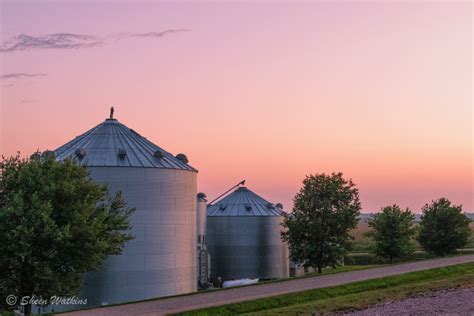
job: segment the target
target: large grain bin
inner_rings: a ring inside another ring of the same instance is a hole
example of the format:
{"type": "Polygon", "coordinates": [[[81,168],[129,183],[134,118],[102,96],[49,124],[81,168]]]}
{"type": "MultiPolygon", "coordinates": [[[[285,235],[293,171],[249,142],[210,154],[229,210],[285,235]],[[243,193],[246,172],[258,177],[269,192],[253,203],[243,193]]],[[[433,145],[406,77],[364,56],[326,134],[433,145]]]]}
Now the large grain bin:
{"type": "Polygon", "coordinates": [[[88,168],[93,179],[101,183],[107,183],[111,191],[121,190],[129,207],[137,208],[131,219],[133,239],[126,244],[123,254],[109,257],[101,271],[87,274],[81,297],[88,299],[89,305],[109,304],[192,292],[197,290],[196,245],[196,178],[197,170],[190,166],[185,155],[181,154],[174,156],[151,142],[115,119],[110,118],[57,149],[55,153],[58,160],[71,159],[88,168]]]}
{"type": "Polygon", "coordinates": [[[245,187],[240,187],[225,197],[208,206],[207,213],[207,234],[208,248],[211,258],[211,278],[215,280],[219,276],[224,281],[233,279],[250,278],[283,278],[289,276],[289,269],[288,246],[281,240],[280,233],[282,229],[281,223],[283,219],[281,205],[276,206],[264,199],[245,187]]]}

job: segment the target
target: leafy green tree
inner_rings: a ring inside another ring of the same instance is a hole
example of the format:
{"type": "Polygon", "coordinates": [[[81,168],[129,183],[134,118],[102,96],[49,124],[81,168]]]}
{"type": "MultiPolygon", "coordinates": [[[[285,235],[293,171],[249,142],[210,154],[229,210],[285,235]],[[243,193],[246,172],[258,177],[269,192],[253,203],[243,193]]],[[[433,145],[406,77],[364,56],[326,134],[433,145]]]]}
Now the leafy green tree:
{"type": "Polygon", "coordinates": [[[471,232],[469,226],[470,220],[462,211],[462,206],[454,206],[447,198],[441,198],[429,204],[426,204],[422,209],[423,214],[421,218],[418,240],[424,250],[435,255],[444,256],[448,254],[455,253],[457,249],[465,247],[469,240],[471,232]]]}
{"type": "Polygon", "coordinates": [[[351,180],[344,179],[342,173],[332,173],[331,175],[319,174],[307,176],[303,182],[303,186],[294,198],[294,205],[293,212],[286,215],[282,225],[286,228],[282,235],[282,239],[289,243],[290,257],[296,264],[314,268],[320,273],[325,266],[335,266],[341,263],[350,246],[351,237],[349,231],[357,226],[357,218],[360,213],[361,206],[357,189],[351,180]]]}
{"type": "MultiPolygon", "coordinates": [[[[21,297],[28,296],[40,297],[47,300],[53,295],[64,296],[76,295],[82,286],[84,272],[99,269],[108,255],[121,253],[126,242],[131,239],[129,217],[134,209],[127,208],[120,192],[110,198],[107,188],[92,181],[86,169],[71,161],[58,162],[49,154],[36,154],[30,160],[18,157],[2,158],[0,165],[0,295],[3,308],[12,308],[6,304],[5,298],[9,295],[16,295],[18,305],[21,297]]],[[[31,304],[24,307],[27,314],[31,313],[31,304]]]]}
{"type": "Polygon", "coordinates": [[[412,239],[415,233],[415,229],[413,227],[415,216],[408,208],[403,212],[400,207],[394,204],[393,206],[385,206],[380,213],[375,214],[368,224],[371,229],[366,235],[370,237],[374,240],[374,245],[373,252],[376,256],[387,259],[392,263],[394,258],[410,255],[414,250],[412,239]]]}

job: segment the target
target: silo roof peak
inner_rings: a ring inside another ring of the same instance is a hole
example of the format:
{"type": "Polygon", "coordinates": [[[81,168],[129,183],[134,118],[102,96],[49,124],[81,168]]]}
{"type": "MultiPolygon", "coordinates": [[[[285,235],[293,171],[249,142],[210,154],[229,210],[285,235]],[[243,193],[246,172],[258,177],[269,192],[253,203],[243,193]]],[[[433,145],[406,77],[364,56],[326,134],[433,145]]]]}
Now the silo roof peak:
{"type": "Polygon", "coordinates": [[[247,217],[252,216],[282,216],[282,209],[278,208],[273,204],[255,193],[246,187],[239,187],[228,195],[212,204],[208,205],[207,212],[207,216],[243,216],[247,217]]]}
{"type": "Polygon", "coordinates": [[[134,130],[121,123],[113,117],[113,112],[111,108],[111,116],[101,123],[70,141],[55,150],[56,158],[59,160],[72,159],[81,165],[91,167],[134,167],[157,168],[187,170],[197,172],[197,170],[191,166],[184,160],[176,157],[162,148],[156,145],[144,137],[134,130]]]}

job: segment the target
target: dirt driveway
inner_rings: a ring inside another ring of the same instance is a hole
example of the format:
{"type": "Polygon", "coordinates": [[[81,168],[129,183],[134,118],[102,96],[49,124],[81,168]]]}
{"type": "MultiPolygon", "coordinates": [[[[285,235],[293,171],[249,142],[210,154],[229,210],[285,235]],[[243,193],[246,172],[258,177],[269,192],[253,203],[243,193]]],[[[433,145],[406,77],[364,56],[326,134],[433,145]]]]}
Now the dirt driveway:
{"type": "Polygon", "coordinates": [[[83,316],[97,315],[102,316],[115,315],[119,316],[138,315],[163,315],[213,306],[244,301],[249,300],[317,288],[341,285],[347,283],[423,270],[470,262],[474,262],[474,255],[467,255],[448,258],[414,262],[370,269],[340,273],[331,275],[320,276],[297,279],[280,282],[258,285],[219,291],[202,293],[184,296],[165,298],[149,301],[116,306],[112,306],[68,313],[63,315],[83,316]]]}

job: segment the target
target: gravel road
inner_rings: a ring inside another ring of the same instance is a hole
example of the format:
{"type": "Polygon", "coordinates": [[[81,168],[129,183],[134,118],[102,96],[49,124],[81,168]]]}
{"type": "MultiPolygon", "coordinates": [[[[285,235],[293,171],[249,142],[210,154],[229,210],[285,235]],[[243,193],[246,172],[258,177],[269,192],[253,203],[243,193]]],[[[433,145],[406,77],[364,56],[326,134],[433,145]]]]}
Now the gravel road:
{"type": "Polygon", "coordinates": [[[419,315],[474,315],[474,288],[468,288],[466,289],[451,289],[425,293],[415,297],[372,306],[367,309],[355,312],[344,314],[352,316],[380,316],[419,315]]]}
{"type": "Polygon", "coordinates": [[[163,315],[219,305],[238,302],[311,289],[339,285],[347,283],[423,270],[470,262],[474,262],[474,255],[466,255],[440,259],[414,262],[349,272],[290,280],[282,282],[271,283],[211,292],[202,293],[191,295],[166,298],[143,302],[72,312],[66,315],[80,316],[91,315],[106,316],[111,315],[115,316],[142,315],[163,315]]]}

